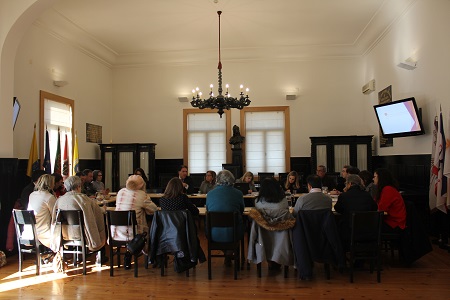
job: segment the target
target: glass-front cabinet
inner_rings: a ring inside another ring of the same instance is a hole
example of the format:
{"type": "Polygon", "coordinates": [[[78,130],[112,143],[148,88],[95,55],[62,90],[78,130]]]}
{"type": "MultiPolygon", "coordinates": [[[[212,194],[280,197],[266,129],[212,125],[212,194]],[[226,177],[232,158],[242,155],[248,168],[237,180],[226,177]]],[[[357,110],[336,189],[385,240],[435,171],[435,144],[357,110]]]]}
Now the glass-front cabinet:
{"type": "Polygon", "coordinates": [[[311,141],[311,161],[312,173],[315,174],[316,167],[319,165],[325,165],[329,173],[339,173],[344,165],[351,165],[357,167],[361,170],[372,170],[372,135],[367,136],[334,136],[310,137],[311,141]]]}
{"type": "Polygon", "coordinates": [[[133,174],[134,170],[139,167],[143,169],[148,178],[150,185],[147,189],[155,187],[155,148],[156,144],[152,143],[129,143],[125,144],[99,144],[101,151],[101,162],[105,183],[105,187],[110,187],[111,191],[116,192],[122,188],[125,187],[126,181],[130,174],[133,174]]]}

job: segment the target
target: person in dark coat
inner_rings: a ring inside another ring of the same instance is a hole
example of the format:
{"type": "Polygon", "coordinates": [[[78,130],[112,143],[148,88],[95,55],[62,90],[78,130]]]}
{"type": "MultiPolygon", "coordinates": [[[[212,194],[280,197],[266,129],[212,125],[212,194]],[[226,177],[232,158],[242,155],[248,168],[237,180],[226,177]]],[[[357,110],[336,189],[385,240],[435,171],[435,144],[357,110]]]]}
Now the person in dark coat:
{"type": "Polygon", "coordinates": [[[334,208],[336,212],[342,215],[338,226],[343,246],[348,249],[350,240],[351,230],[351,216],[352,212],[369,211],[377,211],[378,207],[375,201],[368,192],[362,189],[362,183],[361,178],[357,175],[349,174],[346,179],[345,186],[346,192],[340,194],[334,208]]]}

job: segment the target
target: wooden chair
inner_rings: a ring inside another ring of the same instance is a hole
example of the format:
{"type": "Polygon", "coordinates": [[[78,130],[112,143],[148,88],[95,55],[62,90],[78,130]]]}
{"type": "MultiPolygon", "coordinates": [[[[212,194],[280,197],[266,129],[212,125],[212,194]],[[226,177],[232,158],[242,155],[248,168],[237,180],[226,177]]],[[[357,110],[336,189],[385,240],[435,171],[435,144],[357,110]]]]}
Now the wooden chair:
{"type": "Polygon", "coordinates": [[[225,252],[228,251],[233,251],[234,257],[234,279],[237,280],[237,274],[240,267],[239,258],[240,260],[240,242],[241,240],[238,235],[238,219],[239,217],[238,212],[213,212],[207,211],[206,216],[206,235],[208,243],[207,260],[208,258],[208,279],[211,280],[212,279],[211,264],[211,257],[226,257],[225,252]],[[232,228],[233,233],[233,237],[232,241],[228,242],[219,242],[213,240],[210,233],[213,228],[223,228],[226,227],[232,228]],[[211,250],[219,250],[224,251],[224,254],[212,254],[211,250]]]}
{"type": "Polygon", "coordinates": [[[269,260],[276,260],[284,265],[284,277],[288,278],[289,265],[294,265],[294,256],[292,242],[292,233],[291,229],[281,230],[268,230],[259,225],[256,221],[253,221],[251,231],[249,237],[248,256],[248,260],[257,264],[257,274],[260,279],[262,275],[262,269],[261,264],[264,259],[269,260]],[[259,252],[255,249],[258,244],[259,252]],[[279,242],[274,246],[274,241],[279,242]]]}
{"type": "Polygon", "coordinates": [[[350,265],[350,282],[353,283],[354,264],[356,260],[360,259],[365,260],[370,260],[370,271],[373,272],[373,263],[376,262],[377,268],[377,282],[380,282],[381,276],[381,232],[383,213],[384,212],[372,211],[366,212],[353,212],[351,216],[351,228],[350,251],[350,255],[349,259],[350,265]]]}
{"type": "Polygon", "coordinates": [[[195,267],[197,260],[204,261],[204,254],[201,249],[194,220],[191,214],[188,210],[181,210],[171,211],[159,210],[155,212],[150,230],[150,237],[149,258],[154,264],[158,263],[161,268],[161,276],[165,276],[165,270],[167,267],[167,258],[168,254],[174,255],[174,265],[178,262],[186,262],[184,266],[179,265],[180,268],[183,267],[188,278],[189,276],[189,269],[195,267]],[[177,256],[182,254],[183,258],[177,256]]]}
{"type": "Polygon", "coordinates": [[[32,210],[21,210],[13,209],[13,216],[15,225],[17,241],[18,248],[19,264],[19,272],[23,272],[23,253],[30,253],[35,255],[36,275],[40,275],[41,255],[45,252],[44,247],[39,241],[37,237],[36,226],[36,221],[34,213],[32,210]],[[28,226],[28,230],[24,230],[28,226]]]}
{"type": "Polygon", "coordinates": [[[74,267],[78,267],[78,258],[80,254],[82,258],[83,268],[83,275],[86,275],[86,258],[89,253],[88,245],[86,243],[85,231],[84,218],[82,210],[64,210],[58,209],[57,214],[57,219],[56,221],[57,225],[61,225],[61,254],[64,264],[64,254],[69,253],[73,254],[73,263],[74,267]],[[64,238],[64,227],[66,227],[67,231],[70,232],[70,236],[64,238]]]}
{"type": "MultiPolygon", "coordinates": [[[[117,264],[119,268],[121,265],[121,249],[125,249],[128,243],[136,234],[137,226],[136,213],[134,210],[126,211],[113,211],[107,210],[107,218],[108,240],[110,256],[110,276],[113,277],[114,275],[114,255],[117,255],[117,264]],[[122,240],[114,238],[114,232],[111,226],[119,226],[128,227],[127,231],[131,230],[128,240],[122,240]],[[116,248],[116,251],[113,249],[116,248]]],[[[139,254],[134,255],[134,277],[138,277],[138,258],[139,254]]],[[[145,267],[148,268],[148,260],[146,259],[145,267]]]]}
{"type": "Polygon", "coordinates": [[[334,215],[330,209],[322,209],[318,210],[299,210],[293,230],[293,242],[297,268],[299,277],[304,280],[312,280],[313,262],[323,263],[325,268],[326,278],[330,280],[330,264],[337,266],[341,271],[345,264],[345,254],[343,250],[334,215]]]}

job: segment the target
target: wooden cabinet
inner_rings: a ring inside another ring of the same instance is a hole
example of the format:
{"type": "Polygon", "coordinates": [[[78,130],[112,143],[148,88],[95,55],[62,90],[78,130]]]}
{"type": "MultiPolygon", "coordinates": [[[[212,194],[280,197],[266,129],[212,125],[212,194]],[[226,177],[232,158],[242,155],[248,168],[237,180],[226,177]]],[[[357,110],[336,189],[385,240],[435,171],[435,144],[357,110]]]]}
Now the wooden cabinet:
{"type": "Polygon", "coordinates": [[[152,188],[156,186],[155,167],[155,148],[156,144],[152,143],[129,143],[125,144],[99,144],[101,151],[101,168],[104,176],[105,183],[105,187],[109,187],[112,191],[116,192],[122,188],[125,187],[126,181],[130,174],[133,174],[134,170],[139,167],[144,170],[150,183],[147,189],[152,188]]]}
{"type": "Polygon", "coordinates": [[[357,167],[361,170],[372,170],[372,135],[368,135],[366,136],[336,136],[310,137],[311,141],[311,163],[312,173],[315,174],[317,165],[325,165],[329,173],[340,172],[344,165],[349,165],[357,167]]]}

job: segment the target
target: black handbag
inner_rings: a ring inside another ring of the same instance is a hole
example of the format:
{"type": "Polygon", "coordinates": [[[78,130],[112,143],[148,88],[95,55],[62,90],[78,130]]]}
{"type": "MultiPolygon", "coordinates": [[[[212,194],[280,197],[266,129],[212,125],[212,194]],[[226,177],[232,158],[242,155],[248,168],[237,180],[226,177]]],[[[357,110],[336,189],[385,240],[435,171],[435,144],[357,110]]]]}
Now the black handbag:
{"type": "Polygon", "coordinates": [[[147,232],[144,232],[140,234],[136,234],[132,240],[128,242],[127,246],[127,250],[133,255],[137,255],[143,250],[145,245],[147,232]]]}

